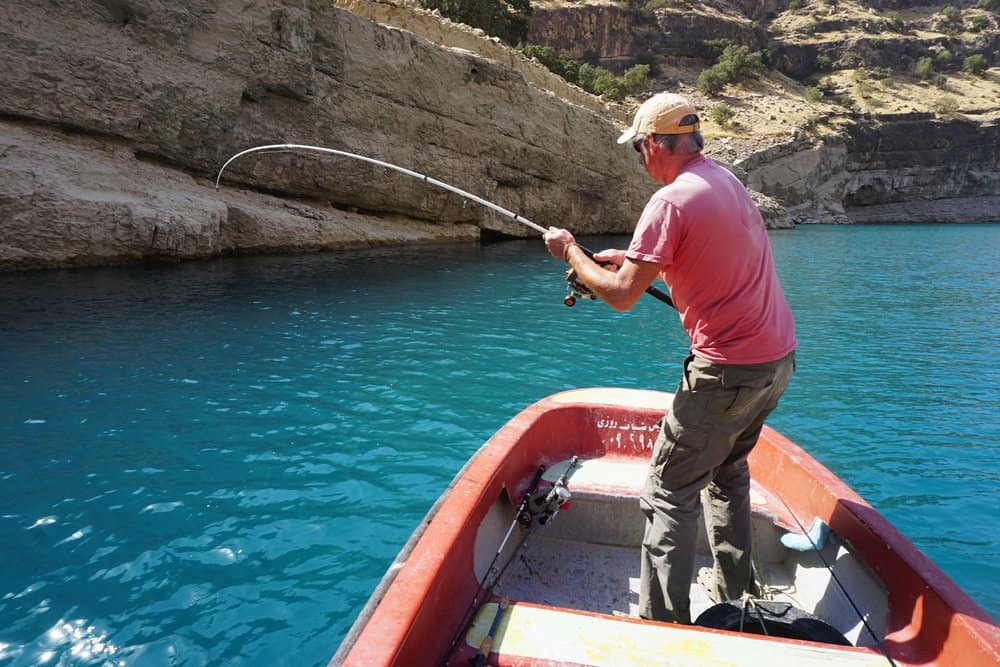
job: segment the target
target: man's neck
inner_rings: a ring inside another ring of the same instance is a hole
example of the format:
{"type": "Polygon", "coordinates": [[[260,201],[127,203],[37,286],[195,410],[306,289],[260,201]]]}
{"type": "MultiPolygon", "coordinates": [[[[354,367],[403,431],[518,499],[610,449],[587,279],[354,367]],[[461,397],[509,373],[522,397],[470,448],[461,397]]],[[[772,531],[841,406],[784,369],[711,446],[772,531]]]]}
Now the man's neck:
{"type": "Polygon", "coordinates": [[[700,152],[698,153],[671,156],[663,174],[664,178],[660,181],[665,185],[669,185],[674,182],[679,175],[693,162],[703,156],[700,152]]]}

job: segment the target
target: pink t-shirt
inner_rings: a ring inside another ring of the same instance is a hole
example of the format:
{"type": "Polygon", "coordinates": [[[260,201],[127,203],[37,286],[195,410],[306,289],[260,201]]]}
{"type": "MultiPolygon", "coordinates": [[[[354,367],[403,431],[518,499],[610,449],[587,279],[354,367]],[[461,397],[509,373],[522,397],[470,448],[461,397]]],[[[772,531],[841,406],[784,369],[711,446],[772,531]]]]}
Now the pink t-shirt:
{"type": "Polygon", "coordinates": [[[684,327],[691,339],[693,354],[715,363],[744,364],[764,363],[781,359],[796,348],[793,317],[778,280],[764,223],[759,211],[743,185],[729,171],[700,154],[687,164],[675,181],[659,190],[649,201],[638,223],[626,255],[629,259],[657,263],[662,266],[660,276],[668,286],[684,327]]]}

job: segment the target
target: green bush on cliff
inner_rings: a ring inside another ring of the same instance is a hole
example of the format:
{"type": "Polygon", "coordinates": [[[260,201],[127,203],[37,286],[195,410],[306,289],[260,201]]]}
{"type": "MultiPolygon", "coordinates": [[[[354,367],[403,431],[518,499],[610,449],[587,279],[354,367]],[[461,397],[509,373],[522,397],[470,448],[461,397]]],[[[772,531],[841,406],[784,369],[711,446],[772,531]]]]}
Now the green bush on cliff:
{"type": "Polygon", "coordinates": [[[522,44],[516,48],[527,57],[536,59],[549,70],[565,79],[589,92],[620,102],[629,94],[637,93],[647,88],[650,65],[638,64],[626,71],[622,77],[617,77],[610,71],[605,68],[587,63],[581,63],[561,55],[549,46],[522,44]]]}
{"type": "Polygon", "coordinates": [[[746,46],[729,44],[723,51],[716,64],[702,72],[698,79],[698,88],[709,95],[716,95],[728,84],[756,78],[763,69],[763,55],[761,51],[751,52],[746,46]]]}
{"type": "Polygon", "coordinates": [[[978,0],[977,7],[990,11],[996,11],[1000,10],[1000,0],[978,0]]]}
{"type": "Polygon", "coordinates": [[[638,93],[647,87],[651,68],[650,64],[637,64],[624,72],[622,79],[627,91],[632,94],[638,93]]]}
{"type": "Polygon", "coordinates": [[[977,32],[987,29],[990,25],[990,21],[988,17],[981,15],[973,16],[969,21],[969,27],[970,31],[977,32]]]}
{"type": "Polygon", "coordinates": [[[436,9],[447,18],[479,28],[509,44],[517,44],[526,40],[528,31],[528,17],[531,13],[530,0],[418,0],[419,4],[426,9],[436,9]]]}
{"type": "Polygon", "coordinates": [[[664,9],[668,7],[670,3],[666,0],[651,0],[642,6],[642,12],[649,14],[651,14],[660,9],[664,9]]]}
{"type": "Polygon", "coordinates": [[[894,10],[885,12],[885,17],[896,31],[901,31],[905,29],[905,23],[898,12],[894,10]]]}
{"type": "Polygon", "coordinates": [[[585,80],[587,84],[583,86],[587,91],[618,101],[623,100],[627,93],[624,85],[621,80],[608,70],[602,67],[586,64],[580,65],[580,79],[582,84],[585,80]]]}
{"type": "Polygon", "coordinates": [[[959,9],[953,5],[949,5],[942,9],[941,13],[947,20],[951,22],[955,22],[960,19],[961,13],[959,9]]]}
{"type": "Polygon", "coordinates": [[[721,126],[727,126],[736,114],[735,110],[725,104],[721,104],[714,106],[708,111],[707,115],[710,120],[721,126]]]}
{"type": "Polygon", "coordinates": [[[516,48],[527,57],[535,59],[552,72],[573,83],[578,83],[580,63],[560,55],[552,47],[530,44],[521,44],[516,48]]]}
{"type": "Polygon", "coordinates": [[[975,75],[979,75],[986,71],[988,67],[988,62],[985,56],[981,54],[974,54],[964,59],[962,69],[965,72],[975,75]]]}
{"type": "Polygon", "coordinates": [[[915,70],[916,76],[922,80],[927,81],[933,79],[935,75],[934,64],[932,58],[928,57],[923,57],[918,60],[915,70]]]}
{"type": "Polygon", "coordinates": [[[703,92],[709,95],[718,95],[729,82],[727,75],[722,71],[716,67],[712,67],[703,71],[699,76],[697,83],[698,88],[703,92]]]}

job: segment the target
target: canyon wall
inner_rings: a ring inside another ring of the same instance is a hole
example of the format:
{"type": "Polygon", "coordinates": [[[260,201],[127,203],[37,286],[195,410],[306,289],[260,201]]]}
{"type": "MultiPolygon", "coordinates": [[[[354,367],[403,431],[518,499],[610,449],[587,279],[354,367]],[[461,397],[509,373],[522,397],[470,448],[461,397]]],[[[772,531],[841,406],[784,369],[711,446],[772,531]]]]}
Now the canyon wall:
{"type": "Polygon", "coordinates": [[[389,243],[478,238],[482,230],[520,236],[536,233],[500,215],[415,179],[356,161],[298,153],[247,156],[228,168],[219,193],[213,188],[213,177],[228,157],[254,144],[293,143],[327,146],[398,164],[457,186],[541,223],[566,225],[581,233],[630,230],[652,188],[633,152],[614,145],[620,128],[604,115],[529,84],[519,70],[465,49],[442,47],[414,33],[373,22],[324,1],[243,0],[88,0],[62,7],[40,0],[15,0],[0,6],[0,235],[0,269],[98,264],[149,259],[181,259],[235,252],[294,251],[389,243]]]}
{"type": "MultiPolygon", "coordinates": [[[[713,65],[720,38],[762,52],[772,67],[802,83],[785,78],[785,92],[803,96],[810,76],[819,75],[818,61],[822,55],[833,69],[881,68],[907,76],[920,58],[948,49],[955,70],[966,55],[1000,53],[1000,18],[966,2],[957,4],[985,22],[986,28],[969,32],[947,31],[948,18],[928,6],[905,0],[865,1],[841,10],[804,3],[794,12],[783,1],[709,0],[698,3],[669,3],[651,12],[638,0],[629,3],[597,4],[548,3],[534,10],[530,40],[548,44],[570,57],[591,59],[619,72],[641,60],[688,67],[687,90],[699,96],[691,87],[699,72],[713,65]],[[886,10],[909,10],[904,26],[892,21],[886,10]]],[[[769,141],[764,127],[752,127],[742,130],[758,137],[733,162],[747,185],[785,206],[795,223],[983,222],[1000,220],[1000,98],[979,113],[879,113],[852,111],[816,112],[813,121],[831,120],[822,135],[801,126],[791,140],[773,134],[769,141]]],[[[684,88],[684,77],[671,75],[657,85],[684,88]]],[[[702,108],[734,100],[723,95],[701,99],[702,108]]],[[[781,118],[771,115],[773,130],[780,130],[781,118]]],[[[711,155],[715,144],[710,137],[707,148],[711,155]]],[[[926,83],[928,95],[937,92],[926,83]]]]}
{"type": "MultiPolygon", "coordinates": [[[[0,270],[207,257],[234,253],[308,251],[346,247],[480,238],[483,233],[533,237],[531,229],[423,182],[361,162],[306,153],[275,153],[245,157],[228,169],[221,190],[214,189],[214,175],[229,156],[250,146],[277,143],[312,144],[364,154],[446,181],[544,225],[568,226],[578,233],[628,233],[654,187],[631,150],[614,144],[630,109],[587,94],[486,35],[404,2],[287,0],[82,0],[71,7],[38,0],[11,0],[0,10],[0,270]]],[[[1000,207],[1000,142],[996,115],[935,117],[930,114],[868,116],[843,113],[833,132],[754,140],[733,162],[773,228],[808,222],[996,221],[1000,207]]],[[[620,70],[640,57],[711,64],[711,40],[722,37],[753,47],[768,37],[759,23],[785,8],[784,4],[712,0],[690,8],[680,3],[652,13],[608,3],[535,8],[531,40],[553,45],[566,55],[600,61],[620,70]]],[[[790,73],[809,67],[820,51],[814,46],[797,50],[768,45],[790,73]]],[[[993,29],[965,39],[964,44],[996,44],[993,29]]],[[[895,52],[916,56],[915,43],[895,52]]]]}

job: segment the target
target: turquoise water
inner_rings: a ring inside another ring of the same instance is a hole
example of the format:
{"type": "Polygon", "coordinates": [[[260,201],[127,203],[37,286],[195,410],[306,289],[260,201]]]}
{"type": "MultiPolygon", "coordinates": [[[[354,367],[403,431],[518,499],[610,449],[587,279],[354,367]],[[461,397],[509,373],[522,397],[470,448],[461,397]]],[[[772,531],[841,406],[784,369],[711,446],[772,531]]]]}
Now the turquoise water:
{"type": "MultiPolygon", "coordinates": [[[[322,665],[329,659],[383,572],[420,518],[471,453],[516,411],[543,395],[575,386],[616,385],[673,390],[686,346],[675,315],[647,296],[633,312],[621,316],[597,303],[563,307],[562,267],[535,240],[478,247],[467,245],[268,258],[244,258],[166,266],[0,275],[0,664],[171,664],[322,665]]],[[[779,269],[799,324],[799,372],[771,423],[835,471],[892,521],[992,615],[1000,618],[1000,531],[995,520],[1000,488],[1000,261],[1000,225],[982,226],[809,227],[771,234],[779,269]]]]}

